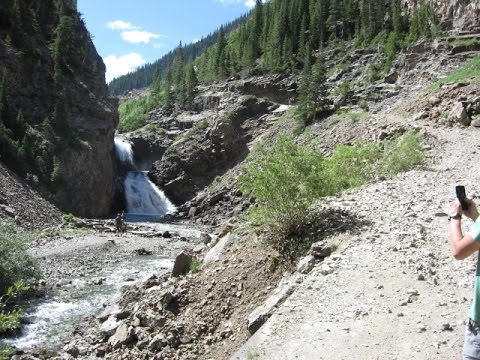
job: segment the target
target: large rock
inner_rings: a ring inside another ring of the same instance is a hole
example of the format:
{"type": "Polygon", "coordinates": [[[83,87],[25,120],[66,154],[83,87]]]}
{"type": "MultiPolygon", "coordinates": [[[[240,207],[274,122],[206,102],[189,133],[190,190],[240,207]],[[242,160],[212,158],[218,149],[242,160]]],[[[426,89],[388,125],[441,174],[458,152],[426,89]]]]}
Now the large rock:
{"type": "Polygon", "coordinates": [[[313,268],[315,266],[316,260],[314,256],[310,255],[308,255],[300,260],[297,265],[297,270],[299,273],[306,274],[310,272],[313,268]]]}
{"type": "Polygon", "coordinates": [[[458,123],[465,126],[469,126],[471,121],[465,109],[463,104],[461,102],[457,102],[453,107],[450,114],[450,121],[454,123],[458,123]]]}
{"type": "Polygon", "coordinates": [[[228,233],[228,234],[221,238],[215,246],[211,248],[205,256],[202,263],[206,264],[218,260],[223,253],[236,241],[236,236],[231,233],[228,233]]]}
{"type": "Polygon", "coordinates": [[[296,277],[294,276],[283,279],[274,292],[264,303],[258,307],[249,315],[247,325],[248,331],[252,334],[256,332],[268,319],[274,312],[277,307],[281,304],[293,293],[297,286],[296,283],[296,277]]]}
{"type": "Polygon", "coordinates": [[[176,277],[178,276],[187,274],[189,271],[190,265],[192,262],[192,256],[182,251],[176,258],[174,264],[171,276],[176,277]]]}
{"type": "Polygon", "coordinates": [[[134,331],[133,327],[128,327],[126,323],[122,323],[116,330],[115,334],[110,337],[108,341],[109,344],[115,349],[119,348],[123,345],[128,345],[132,343],[135,339],[134,338],[134,331]]]}
{"type": "Polygon", "coordinates": [[[118,322],[114,316],[110,316],[105,322],[103,322],[99,329],[102,336],[107,337],[112,336],[120,325],[122,323],[118,322]]]}

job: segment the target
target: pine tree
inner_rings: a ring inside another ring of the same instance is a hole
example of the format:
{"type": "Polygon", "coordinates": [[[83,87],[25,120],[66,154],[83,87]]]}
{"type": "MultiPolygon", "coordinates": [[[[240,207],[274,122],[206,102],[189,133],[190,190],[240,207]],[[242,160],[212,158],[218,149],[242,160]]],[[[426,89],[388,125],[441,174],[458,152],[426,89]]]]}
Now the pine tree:
{"type": "Polygon", "coordinates": [[[312,90],[314,93],[314,120],[316,120],[316,116],[318,112],[326,111],[328,103],[328,90],[326,84],[327,79],[326,76],[327,73],[323,56],[320,53],[317,57],[316,61],[312,68],[311,83],[312,81],[312,90]]]}
{"type": "Polygon", "coordinates": [[[174,62],[174,77],[173,82],[174,80],[175,97],[175,101],[178,108],[183,109],[185,104],[186,95],[185,86],[185,64],[184,60],[183,47],[181,41],[179,46],[176,50],[176,54],[174,62]]]}
{"type": "Polygon", "coordinates": [[[172,77],[173,77],[172,73],[171,68],[169,68],[163,80],[161,96],[161,101],[163,109],[169,113],[173,110],[174,104],[174,94],[172,90],[172,77]]]}
{"type": "Polygon", "coordinates": [[[73,18],[69,16],[61,16],[59,23],[55,30],[55,38],[52,47],[52,54],[54,65],[54,78],[57,83],[68,70],[74,56],[75,48],[75,43],[74,39],[75,35],[75,22],[73,18]]]}
{"type": "Polygon", "coordinates": [[[227,75],[227,69],[225,61],[226,55],[226,48],[227,44],[223,27],[220,28],[220,29],[216,46],[217,46],[215,55],[214,68],[217,78],[224,79],[227,75]]]}
{"type": "Polygon", "coordinates": [[[189,62],[186,69],[186,77],[185,81],[186,87],[186,101],[185,105],[187,109],[191,110],[193,109],[193,105],[194,99],[197,93],[198,80],[196,74],[193,64],[193,62],[189,62]]]}
{"type": "Polygon", "coordinates": [[[263,26],[263,5],[261,0],[256,0],[256,5],[253,14],[253,23],[252,28],[250,32],[248,40],[247,53],[248,53],[247,60],[247,66],[252,66],[257,58],[259,58],[261,54],[261,46],[259,39],[261,39],[262,30],[263,26]]]}
{"type": "Polygon", "coordinates": [[[303,127],[312,121],[316,121],[318,113],[325,111],[328,104],[328,91],[326,85],[326,68],[325,68],[323,56],[319,55],[316,60],[315,64],[311,67],[309,57],[306,58],[302,78],[301,85],[299,91],[299,117],[301,118],[303,127]]]}
{"type": "Polygon", "coordinates": [[[158,101],[160,97],[161,91],[161,80],[160,73],[157,68],[154,71],[152,84],[151,89],[151,93],[154,98],[158,101]]]}

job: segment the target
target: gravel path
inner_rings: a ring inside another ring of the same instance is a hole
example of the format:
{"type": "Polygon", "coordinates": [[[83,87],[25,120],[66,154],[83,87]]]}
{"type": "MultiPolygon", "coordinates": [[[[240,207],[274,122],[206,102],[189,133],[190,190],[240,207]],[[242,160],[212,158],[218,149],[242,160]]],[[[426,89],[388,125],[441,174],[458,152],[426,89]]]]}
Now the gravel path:
{"type": "MultiPolygon", "coordinates": [[[[458,183],[465,185],[469,197],[476,197],[480,181],[479,130],[472,128],[446,128],[423,122],[407,122],[407,126],[418,126],[436,138],[427,166],[400,175],[394,179],[372,184],[358,191],[347,194],[337,199],[330,199],[323,205],[348,210],[369,222],[357,233],[338,235],[331,240],[341,245],[334,255],[317,265],[304,279],[295,292],[266,323],[231,359],[459,359],[463,345],[464,325],[473,291],[475,255],[464,261],[455,261],[451,255],[447,235],[448,228],[447,213],[454,196],[454,186],[458,183]]],[[[397,122],[405,124],[405,120],[379,113],[376,118],[389,124],[397,122]]],[[[466,219],[463,223],[466,230],[472,222],[466,219]]]]}

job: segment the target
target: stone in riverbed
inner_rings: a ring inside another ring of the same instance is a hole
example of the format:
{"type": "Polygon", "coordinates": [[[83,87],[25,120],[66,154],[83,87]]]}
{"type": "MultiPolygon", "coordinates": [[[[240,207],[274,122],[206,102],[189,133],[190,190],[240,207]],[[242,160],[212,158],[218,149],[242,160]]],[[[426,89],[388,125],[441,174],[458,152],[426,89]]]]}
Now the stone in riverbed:
{"type": "Polygon", "coordinates": [[[115,334],[110,337],[108,341],[108,343],[114,348],[112,349],[117,349],[121,347],[123,345],[128,345],[135,341],[133,334],[133,327],[128,327],[126,323],[121,323],[121,325],[116,329],[115,334]]]}
{"type": "Polygon", "coordinates": [[[120,322],[116,320],[114,316],[110,316],[100,327],[100,332],[103,337],[111,336],[114,334],[121,323],[120,322]]]}

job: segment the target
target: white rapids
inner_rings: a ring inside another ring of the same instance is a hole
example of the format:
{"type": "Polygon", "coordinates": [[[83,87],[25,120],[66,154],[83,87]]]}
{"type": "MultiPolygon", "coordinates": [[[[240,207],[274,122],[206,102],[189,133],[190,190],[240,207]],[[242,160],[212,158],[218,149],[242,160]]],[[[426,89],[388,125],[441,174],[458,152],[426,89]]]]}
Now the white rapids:
{"type": "MultiPolygon", "coordinates": [[[[131,221],[146,220],[158,220],[167,215],[175,212],[176,208],[165,195],[163,191],[158,188],[153,182],[149,180],[147,171],[129,171],[124,181],[124,189],[127,206],[126,211],[127,219],[131,221]]],[[[120,138],[115,138],[115,145],[117,156],[123,163],[135,166],[132,147],[130,143],[120,138]]]]}

